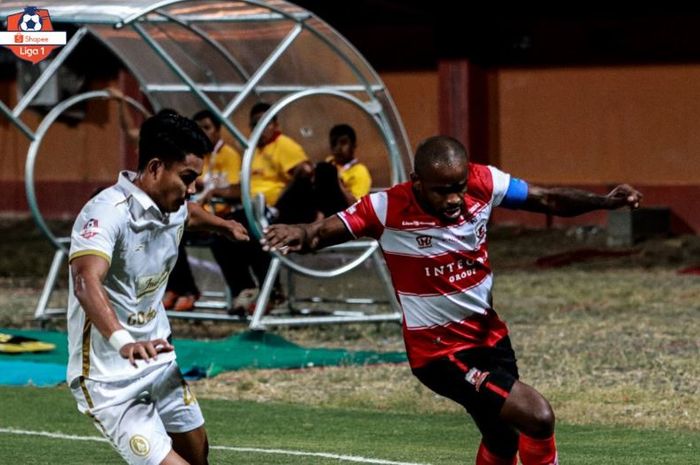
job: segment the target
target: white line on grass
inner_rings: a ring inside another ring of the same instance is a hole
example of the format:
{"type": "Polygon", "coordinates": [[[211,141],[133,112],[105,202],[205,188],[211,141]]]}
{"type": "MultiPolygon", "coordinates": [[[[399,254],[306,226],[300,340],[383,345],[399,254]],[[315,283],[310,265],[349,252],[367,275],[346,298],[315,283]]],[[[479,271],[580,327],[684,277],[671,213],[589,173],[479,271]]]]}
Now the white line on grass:
{"type": "MultiPolygon", "coordinates": [[[[241,452],[247,452],[284,455],[296,456],[319,457],[350,462],[383,465],[430,465],[421,463],[409,462],[402,462],[362,457],[358,456],[344,455],[320,452],[310,452],[280,449],[273,449],[242,447],[220,446],[210,446],[211,449],[241,452]]],[[[81,436],[41,431],[22,430],[11,428],[0,428],[0,433],[34,436],[39,436],[51,438],[78,441],[108,442],[106,438],[95,436],[81,436]]]]}

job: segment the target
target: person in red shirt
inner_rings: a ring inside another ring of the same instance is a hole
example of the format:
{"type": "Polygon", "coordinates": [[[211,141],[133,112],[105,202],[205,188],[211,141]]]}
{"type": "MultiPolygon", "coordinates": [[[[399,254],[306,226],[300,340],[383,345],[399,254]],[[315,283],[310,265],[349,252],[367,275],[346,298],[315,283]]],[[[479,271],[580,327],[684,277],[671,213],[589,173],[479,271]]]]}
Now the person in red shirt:
{"type": "Polygon", "coordinates": [[[547,188],[535,186],[490,166],[469,163],[468,154],[460,142],[450,137],[436,136],[425,140],[417,148],[411,180],[384,191],[370,194],[340,213],[311,224],[269,226],[262,241],[265,250],[286,252],[305,252],[365,236],[378,240],[391,275],[396,294],[403,311],[403,334],[410,365],[415,376],[431,390],[464,405],[483,435],[476,459],[477,465],[515,465],[518,454],[523,465],[554,465],[558,463],[554,433],[554,413],[548,401],[535,389],[519,380],[518,369],[506,326],[493,309],[491,292],[493,279],[487,246],[487,224],[493,208],[498,206],[564,216],[572,216],[600,209],[637,208],[643,195],[629,185],[619,185],[605,196],[571,188],[547,188]]]}

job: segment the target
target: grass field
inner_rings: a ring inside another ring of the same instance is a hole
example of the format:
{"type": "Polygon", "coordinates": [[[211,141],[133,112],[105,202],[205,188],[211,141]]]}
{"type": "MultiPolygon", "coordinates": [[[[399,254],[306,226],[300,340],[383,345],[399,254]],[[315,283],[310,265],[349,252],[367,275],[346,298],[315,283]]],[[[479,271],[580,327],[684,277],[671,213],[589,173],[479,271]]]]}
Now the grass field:
{"type": "MultiPolygon", "coordinates": [[[[699,464],[700,428],[700,277],[677,273],[683,267],[700,265],[700,238],[693,236],[655,239],[636,245],[627,256],[591,259],[553,268],[537,267],[536,258],[586,248],[606,249],[603,233],[594,229],[535,231],[505,229],[491,231],[490,254],[496,275],[494,297],[496,309],[509,325],[523,380],[538,388],[552,403],[558,418],[557,434],[563,464],[699,464]]],[[[224,373],[192,384],[204,409],[213,446],[211,463],[282,464],[352,463],[332,455],[352,455],[371,463],[455,464],[472,462],[479,435],[456,405],[431,393],[414,380],[406,364],[295,370],[248,370],[224,373]],[[283,449],[287,454],[229,448],[283,449]],[[330,456],[291,455],[298,452],[325,453],[330,456]]],[[[7,429],[96,437],[98,432],[76,410],[66,388],[60,389],[0,388],[5,400],[0,411],[0,463],[121,463],[104,442],[9,433],[7,429]]],[[[0,224],[0,326],[25,327],[34,325],[31,315],[50,261],[51,249],[29,222],[0,224]]],[[[302,345],[374,350],[402,350],[402,341],[397,324],[380,324],[278,329],[279,334],[302,345]]],[[[239,324],[174,322],[175,337],[219,337],[245,329],[239,324]]],[[[315,290],[364,286],[361,273],[333,282],[315,283],[315,290]]],[[[65,284],[57,295],[65,298],[65,284]]]]}
{"type": "MultiPolygon", "coordinates": [[[[318,407],[278,403],[261,403],[245,401],[203,400],[202,404],[212,445],[211,463],[310,465],[353,463],[453,465],[459,463],[470,463],[479,436],[463,414],[456,413],[424,414],[357,409],[318,407]]],[[[100,438],[88,418],[78,414],[67,389],[0,388],[0,395],[4,398],[0,430],[0,457],[4,464],[119,464],[120,459],[107,443],[96,441],[100,438]],[[53,437],[39,436],[36,432],[58,433],[53,437]]],[[[607,464],[611,465],[664,464],[696,464],[700,438],[700,433],[587,426],[560,425],[557,435],[563,462],[570,465],[607,464]]]]}

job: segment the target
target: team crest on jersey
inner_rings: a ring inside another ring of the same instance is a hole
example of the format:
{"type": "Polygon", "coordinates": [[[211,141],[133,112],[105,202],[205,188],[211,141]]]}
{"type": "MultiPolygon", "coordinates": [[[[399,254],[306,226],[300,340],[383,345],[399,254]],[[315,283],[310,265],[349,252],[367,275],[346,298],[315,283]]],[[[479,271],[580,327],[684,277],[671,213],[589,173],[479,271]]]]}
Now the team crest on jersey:
{"type": "Polygon", "coordinates": [[[432,246],[432,236],[421,235],[416,237],[416,241],[419,248],[421,249],[428,248],[432,246]]]}
{"type": "Polygon", "coordinates": [[[80,236],[86,239],[89,239],[95,236],[99,233],[99,223],[97,219],[91,218],[84,225],[81,230],[80,236]]]}
{"type": "Polygon", "coordinates": [[[136,455],[140,457],[144,457],[148,455],[150,451],[150,445],[147,439],[140,435],[135,435],[130,438],[129,443],[130,448],[132,452],[136,455]]]}
{"type": "Polygon", "coordinates": [[[476,235],[479,240],[481,240],[485,237],[486,231],[486,223],[487,222],[483,221],[478,224],[477,225],[475,229],[476,235]]]}

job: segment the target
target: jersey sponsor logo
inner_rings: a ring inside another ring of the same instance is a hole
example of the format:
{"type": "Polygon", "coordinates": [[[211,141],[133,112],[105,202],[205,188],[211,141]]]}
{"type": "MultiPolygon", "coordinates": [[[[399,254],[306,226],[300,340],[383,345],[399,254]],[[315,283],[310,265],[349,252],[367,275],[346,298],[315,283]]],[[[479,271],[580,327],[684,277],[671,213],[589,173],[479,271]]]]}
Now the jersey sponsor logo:
{"type": "Polygon", "coordinates": [[[476,260],[466,259],[459,259],[446,264],[437,266],[430,266],[424,267],[425,277],[435,277],[444,276],[446,272],[450,277],[450,282],[455,281],[451,278],[455,276],[464,274],[464,277],[471,276],[477,273],[474,267],[476,260]]]}
{"type": "Polygon", "coordinates": [[[150,322],[156,317],[157,313],[155,309],[150,308],[145,312],[141,311],[134,313],[130,313],[127,319],[127,324],[131,326],[142,326],[150,322]]]}
{"type": "Polygon", "coordinates": [[[466,241],[471,236],[467,234],[463,235],[456,234],[449,232],[451,233],[443,233],[442,240],[446,241],[447,242],[451,242],[460,243],[466,241]]]}
{"type": "Polygon", "coordinates": [[[435,221],[431,221],[409,220],[402,220],[401,225],[402,226],[412,227],[429,226],[436,226],[437,222],[435,221]]]}
{"type": "Polygon", "coordinates": [[[89,239],[99,234],[99,223],[97,219],[91,217],[83,226],[80,233],[80,236],[86,239],[89,239]]]}
{"type": "Polygon", "coordinates": [[[475,386],[475,390],[479,393],[480,388],[484,381],[491,372],[483,372],[475,368],[471,368],[465,376],[465,380],[469,383],[475,386]]]}
{"type": "Polygon", "coordinates": [[[150,293],[154,292],[164,285],[168,278],[169,272],[168,270],[164,270],[164,271],[157,275],[146,276],[137,278],[137,299],[139,299],[150,293]]]}
{"type": "Polygon", "coordinates": [[[416,237],[416,241],[419,248],[422,249],[432,247],[432,237],[424,235],[421,235],[416,237]]]}
{"type": "Polygon", "coordinates": [[[129,443],[130,448],[132,452],[136,455],[140,457],[144,457],[148,455],[150,451],[150,445],[148,441],[144,436],[139,435],[135,435],[130,438],[129,443]]]}

